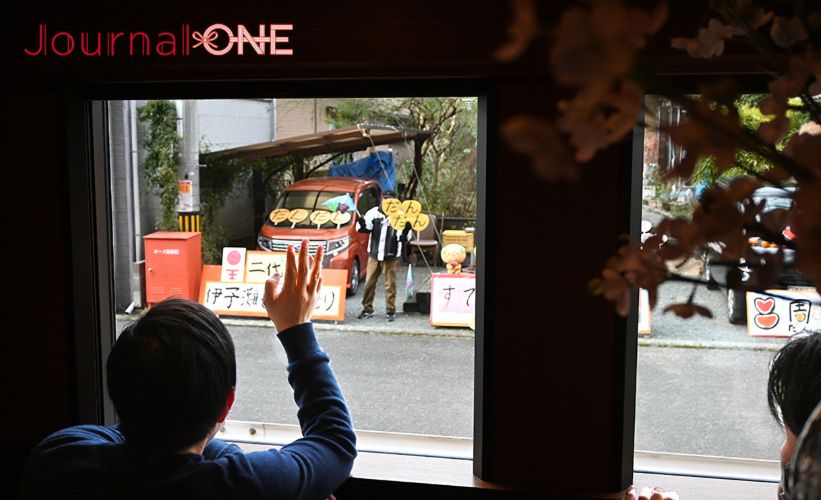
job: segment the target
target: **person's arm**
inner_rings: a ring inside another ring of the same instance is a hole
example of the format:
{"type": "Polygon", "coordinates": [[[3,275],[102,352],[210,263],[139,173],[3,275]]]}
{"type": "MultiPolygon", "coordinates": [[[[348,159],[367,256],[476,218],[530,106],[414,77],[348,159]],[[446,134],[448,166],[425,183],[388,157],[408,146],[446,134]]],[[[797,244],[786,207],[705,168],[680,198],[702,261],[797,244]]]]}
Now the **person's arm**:
{"type": "Polygon", "coordinates": [[[32,452],[32,455],[46,453],[53,449],[68,445],[88,446],[104,444],[120,444],[124,443],[125,439],[123,435],[116,426],[111,427],[95,425],[79,425],[60,430],[43,439],[32,452]]]}
{"type": "Polygon", "coordinates": [[[240,454],[229,454],[222,457],[229,462],[225,470],[233,470],[237,477],[254,483],[255,488],[267,497],[286,498],[326,498],[349,476],[356,453],[356,441],[349,412],[335,377],[330,367],[328,355],[319,346],[309,319],[321,284],[322,247],[318,249],[309,274],[307,242],[303,241],[297,268],[293,249],[289,248],[286,260],[286,269],[281,291],[277,291],[282,276],[276,275],[266,282],[264,304],[270,318],[276,326],[279,339],[288,357],[288,376],[298,408],[298,416],[304,437],[278,450],[240,454]]]}
{"type": "Polygon", "coordinates": [[[407,243],[409,239],[410,238],[408,238],[412,230],[412,225],[410,222],[406,222],[405,226],[402,231],[398,233],[398,239],[403,243],[407,243]]]}
{"type": "Polygon", "coordinates": [[[364,217],[358,214],[356,214],[357,231],[361,233],[365,233],[369,232],[366,221],[364,217]]]}
{"type": "Polygon", "coordinates": [[[357,211],[357,216],[358,232],[367,233],[373,231],[374,208],[372,208],[362,217],[357,211]]]}
{"type": "Polygon", "coordinates": [[[66,466],[76,459],[76,451],[82,449],[89,449],[103,445],[116,445],[124,443],[125,439],[122,433],[116,427],[110,427],[94,425],[80,425],[60,430],[43,439],[29,454],[20,478],[19,489],[19,499],[48,498],[53,497],[56,491],[62,491],[65,486],[64,476],[70,468],[66,466]]]}
{"type": "Polygon", "coordinates": [[[242,449],[236,445],[227,443],[219,439],[215,438],[210,440],[204,449],[202,454],[205,459],[214,460],[221,457],[237,453],[243,453],[242,449]]]}
{"type": "Polygon", "coordinates": [[[356,440],[348,408],[329,363],[329,357],[321,348],[314,333],[312,324],[308,322],[292,327],[278,335],[288,357],[289,382],[294,390],[294,399],[299,409],[297,414],[304,437],[280,449],[283,454],[293,454],[296,459],[306,459],[313,464],[321,464],[325,476],[333,477],[335,470],[342,472],[339,482],[347,477],[356,454],[356,440]]]}

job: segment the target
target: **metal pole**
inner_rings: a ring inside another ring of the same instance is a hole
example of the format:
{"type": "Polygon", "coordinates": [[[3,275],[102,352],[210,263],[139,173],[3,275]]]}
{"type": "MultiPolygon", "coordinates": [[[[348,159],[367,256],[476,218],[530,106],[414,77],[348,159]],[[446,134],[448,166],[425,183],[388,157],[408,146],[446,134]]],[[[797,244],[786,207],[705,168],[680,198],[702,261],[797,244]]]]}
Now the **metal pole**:
{"type": "Polygon", "coordinates": [[[199,139],[197,100],[185,100],[182,104],[182,132],[180,153],[180,179],[187,179],[192,181],[193,195],[193,212],[200,212],[200,187],[199,164],[199,139]]]}
{"type": "Polygon", "coordinates": [[[130,167],[132,179],[132,208],[134,232],[134,262],[144,259],[143,252],[143,248],[141,220],[140,172],[138,154],[137,104],[134,100],[128,101],[130,120],[129,126],[130,138],[129,142],[130,154],[130,167]]]}

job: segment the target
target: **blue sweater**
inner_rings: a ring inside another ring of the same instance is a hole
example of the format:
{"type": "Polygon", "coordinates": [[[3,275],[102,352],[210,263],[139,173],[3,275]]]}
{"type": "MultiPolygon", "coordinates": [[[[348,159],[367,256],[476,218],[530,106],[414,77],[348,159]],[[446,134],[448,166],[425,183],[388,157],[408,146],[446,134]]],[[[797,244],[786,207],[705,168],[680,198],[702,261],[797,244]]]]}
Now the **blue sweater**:
{"type": "Polygon", "coordinates": [[[299,409],[298,416],[304,437],[280,449],[246,453],[236,446],[213,438],[201,454],[144,454],[128,445],[116,426],[81,425],[61,430],[44,439],[32,452],[24,470],[21,488],[22,498],[143,498],[153,500],[160,498],[239,498],[324,499],[348,477],[356,454],[354,434],[349,413],[325,352],[321,350],[310,322],[282,331],[278,336],[287,354],[289,379],[299,409]]]}

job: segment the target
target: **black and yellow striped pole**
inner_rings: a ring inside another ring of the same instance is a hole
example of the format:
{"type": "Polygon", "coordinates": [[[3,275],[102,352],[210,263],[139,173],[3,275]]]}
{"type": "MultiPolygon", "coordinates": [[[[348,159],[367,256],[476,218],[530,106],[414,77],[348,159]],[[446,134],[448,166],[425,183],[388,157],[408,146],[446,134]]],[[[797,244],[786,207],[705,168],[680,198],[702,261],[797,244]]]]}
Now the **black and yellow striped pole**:
{"type": "Polygon", "coordinates": [[[178,217],[179,231],[184,232],[201,232],[201,214],[198,212],[178,212],[178,217]]]}

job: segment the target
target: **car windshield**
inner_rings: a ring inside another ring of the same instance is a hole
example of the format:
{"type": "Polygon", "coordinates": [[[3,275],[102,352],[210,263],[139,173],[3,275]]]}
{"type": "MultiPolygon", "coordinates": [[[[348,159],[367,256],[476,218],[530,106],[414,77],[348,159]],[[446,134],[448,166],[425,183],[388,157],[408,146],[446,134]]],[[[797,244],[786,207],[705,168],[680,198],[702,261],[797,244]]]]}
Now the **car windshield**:
{"type": "MultiPolygon", "coordinates": [[[[336,197],[348,195],[353,199],[353,194],[344,192],[291,190],[293,191],[285,191],[275,204],[274,209],[279,209],[284,208],[289,210],[298,209],[305,209],[310,213],[316,210],[324,210],[333,211],[328,207],[322,204],[336,197]]],[[[308,217],[303,221],[297,224],[293,227],[304,228],[317,228],[316,224],[311,223],[308,217]]],[[[286,221],[279,224],[274,224],[267,218],[266,224],[280,227],[291,226],[291,223],[286,221]]],[[[319,229],[332,228],[338,227],[330,221],[321,225],[319,229]]],[[[353,218],[348,222],[339,226],[344,227],[352,223],[353,218]]]]}

